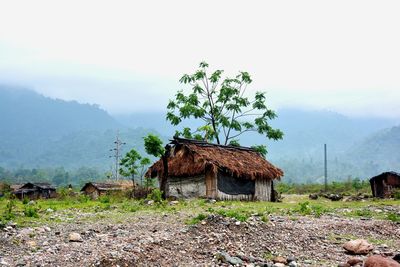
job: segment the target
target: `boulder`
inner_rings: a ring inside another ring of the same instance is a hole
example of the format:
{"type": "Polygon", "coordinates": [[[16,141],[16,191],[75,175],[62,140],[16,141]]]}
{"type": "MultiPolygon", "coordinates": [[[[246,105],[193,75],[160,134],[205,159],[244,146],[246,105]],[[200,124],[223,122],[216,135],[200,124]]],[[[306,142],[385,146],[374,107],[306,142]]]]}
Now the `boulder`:
{"type": "Polygon", "coordinates": [[[396,254],[393,258],[394,260],[400,263],[400,254],[396,254]]]}
{"type": "Polygon", "coordinates": [[[374,255],[367,258],[367,259],[364,264],[364,267],[400,267],[400,263],[392,259],[386,258],[379,255],[374,255]]]}
{"type": "Polygon", "coordinates": [[[309,197],[309,199],[316,200],[318,199],[318,194],[310,194],[309,197]]]}
{"type": "Polygon", "coordinates": [[[358,240],[353,240],[346,242],[343,246],[343,248],[347,251],[352,254],[367,254],[374,249],[373,245],[367,242],[366,240],[362,239],[356,239],[358,240]]]}

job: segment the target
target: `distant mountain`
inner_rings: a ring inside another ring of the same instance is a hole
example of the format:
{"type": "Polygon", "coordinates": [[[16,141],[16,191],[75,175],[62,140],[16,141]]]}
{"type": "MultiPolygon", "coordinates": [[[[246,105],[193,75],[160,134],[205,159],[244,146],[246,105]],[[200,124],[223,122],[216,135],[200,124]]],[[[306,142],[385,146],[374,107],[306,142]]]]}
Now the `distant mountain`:
{"type": "Polygon", "coordinates": [[[0,166],[9,168],[30,167],[50,167],[63,166],[67,168],[77,168],[83,166],[95,167],[104,170],[109,170],[112,161],[109,157],[109,150],[113,145],[117,131],[120,131],[121,139],[128,144],[123,148],[126,153],[130,148],[135,147],[144,154],[142,137],[151,131],[142,128],[130,129],[118,122],[105,111],[101,109],[96,105],[82,104],[72,101],[66,101],[45,97],[31,90],[0,85],[0,166]]]}
{"type": "MultiPolygon", "coordinates": [[[[269,152],[267,156],[269,160],[284,170],[286,181],[299,182],[308,182],[323,181],[323,147],[326,142],[328,149],[328,167],[330,179],[341,180],[346,179],[350,176],[355,177],[366,178],[374,174],[384,167],[367,169],[360,166],[358,162],[347,156],[350,150],[369,136],[385,128],[393,126],[399,121],[389,119],[375,118],[351,118],[331,111],[311,111],[296,109],[284,109],[276,111],[279,117],[270,122],[272,126],[281,129],[284,133],[284,140],[274,141],[268,140],[264,137],[257,134],[249,134],[241,136],[240,143],[246,146],[257,144],[266,144],[269,152]]],[[[154,129],[167,136],[172,136],[176,130],[165,120],[165,113],[140,113],[142,114],[124,115],[115,116],[118,121],[131,127],[136,127],[140,125],[154,129]]],[[[185,123],[190,127],[197,127],[196,122],[192,120],[185,123]]],[[[368,150],[369,156],[357,156],[368,158],[374,153],[368,150]]]]}
{"type": "Polygon", "coordinates": [[[400,125],[395,127],[389,128],[380,131],[364,139],[363,141],[351,148],[347,154],[349,160],[354,161],[357,165],[361,166],[366,170],[374,168],[379,172],[388,171],[400,171],[400,125]]]}

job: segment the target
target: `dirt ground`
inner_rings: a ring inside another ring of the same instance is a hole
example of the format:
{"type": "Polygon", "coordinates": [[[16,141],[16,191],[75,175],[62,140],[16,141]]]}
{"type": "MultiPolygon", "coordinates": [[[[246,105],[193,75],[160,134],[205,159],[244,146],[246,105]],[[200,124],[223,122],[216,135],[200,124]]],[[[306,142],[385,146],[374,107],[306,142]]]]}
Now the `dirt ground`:
{"type": "MultiPolygon", "coordinates": [[[[391,255],[400,253],[400,225],[395,222],[371,219],[352,219],[327,214],[319,218],[309,216],[289,216],[269,215],[267,220],[262,221],[260,217],[253,215],[245,223],[217,215],[210,215],[200,223],[193,225],[187,225],[187,215],[179,213],[172,214],[137,214],[126,217],[119,223],[110,222],[107,217],[94,221],[81,221],[44,225],[37,227],[14,228],[10,226],[0,232],[0,266],[202,266],[229,265],[218,261],[215,257],[216,252],[227,252],[230,256],[254,257],[256,261],[272,264],[272,258],[279,255],[285,257],[294,256],[299,266],[335,266],[349,258],[342,247],[343,243],[351,239],[362,238],[374,244],[374,254],[391,255]],[[69,242],[69,235],[73,232],[80,234],[83,242],[69,242]]],[[[253,267],[256,264],[243,262],[253,267]]]]}

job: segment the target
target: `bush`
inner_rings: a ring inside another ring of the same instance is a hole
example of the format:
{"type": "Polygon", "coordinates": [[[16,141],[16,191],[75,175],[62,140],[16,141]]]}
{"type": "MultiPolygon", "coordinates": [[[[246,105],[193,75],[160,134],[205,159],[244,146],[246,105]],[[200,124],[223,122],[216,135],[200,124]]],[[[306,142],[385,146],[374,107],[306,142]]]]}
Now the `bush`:
{"type": "Polygon", "coordinates": [[[249,216],[246,212],[235,210],[218,210],[217,213],[218,214],[224,217],[228,217],[236,219],[237,221],[246,222],[249,216]]]}
{"type": "Polygon", "coordinates": [[[394,191],[393,195],[394,199],[399,200],[400,200],[400,189],[398,189],[394,191]]]}
{"type": "Polygon", "coordinates": [[[102,203],[110,203],[110,196],[107,195],[103,195],[99,197],[98,200],[102,203]]]}
{"type": "Polygon", "coordinates": [[[38,209],[36,207],[27,205],[27,206],[24,207],[24,213],[26,217],[30,217],[39,218],[38,211],[38,209]]]}
{"type": "Polygon", "coordinates": [[[199,223],[208,217],[204,214],[201,213],[199,214],[195,217],[191,219],[187,222],[187,224],[192,225],[194,225],[199,223]]]}
{"type": "Polygon", "coordinates": [[[7,203],[6,206],[5,215],[4,213],[3,219],[7,221],[12,219],[16,217],[15,216],[13,210],[15,208],[16,204],[14,199],[12,198],[10,198],[7,203]]]}
{"type": "Polygon", "coordinates": [[[387,215],[387,219],[393,222],[400,222],[400,215],[395,213],[390,213],[387,215]]]}
{"type": "Polygon", "coordinates": [[[163,202],[162,193],[163,192],[158,189],[153,189],[151,193],[147,195],[146,199],[151,200],[155,201],[154,202],[159,204],[163,202]]]}
{"type": "Polygon", "coordinates": [[[22,203],[25,205],[29,203],[29,201],[30,201],[28,197],[24,197],[22,203]]]}

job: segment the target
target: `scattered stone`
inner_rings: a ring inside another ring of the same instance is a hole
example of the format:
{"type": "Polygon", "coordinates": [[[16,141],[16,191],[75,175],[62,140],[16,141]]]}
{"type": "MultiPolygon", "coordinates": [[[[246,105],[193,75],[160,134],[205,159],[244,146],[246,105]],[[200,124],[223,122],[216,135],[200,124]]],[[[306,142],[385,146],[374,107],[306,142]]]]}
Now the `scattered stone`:
{"type": "Polygon", "coordinates": [[[175,205],[179,204],[179,201],[173,200],[175,201],[170,201],[169,204],[171,205],[175,205]]]}
{"type": "Polygon", "coordinates": [[[394,260],[400,263],[400,254],[396,254],[393,258],[393,260],[394,260]]]}
{"type": "Polygon", "coordinates": [[[295,261],[296,261],[296,258],[294,256],[290,256],[287,258],[287,262],[289,263],[295,261]]]}
{"type": "Polygon", "coordinates": [[[374,255],[369,257],[368,257],[364,264],[364,267],[400,267],[400,263],[392,259],[386,258],[379,255],[374,255]]]}
{"type": "Polygon", "coordinates": [[[347,263],[351,266],[353,266],[363,262],[364,261],[360,258],[354,257],[352,257],[348,259],[347,263]]]}
{"type": "Polygon", "coordinates": [[[318,194],[310,194],[309,197],[309,199],[316,200],[318,199],[318,194]]]}
{"type": "Polygon", "coordinates": [[[285,267],[285,264],[281,263],[275,263],[271,266],[274,267],[285,267]]]}
{"type": "Polygon", "coordinates": [[[286,264],[287,262],[287,261],[284,257],[280,256],[275,257],[272,261],[275,263],[281,263],[286,264]]]}
{"type": "Polygon", "coordinates": [[[69,234],[69,241],[72,242],[83,242],[83,240],[80,234],[78,233],[73,233],[75,232],[69,234]]]}
{"type": "Polygon", "coordinates": [[[2,258],[0,258],[0,266],[8,266],[11,265],[2,258]]]}
{"type": "Polygon", "coordinates": [[[36,203],[36,202],[32,200],[28,202],[28,205],[35,205],[36,203]]]}
{"type": "Polygon", "coordinates": [[[289,262],[288,266],[291,267],[298,267],[298,265],[296,261],[292,261],[290,262],[289,262]]]}
{"type": "Polygon", "coordinates": [[[224,252],[218,252],[217,254],[216,252],[215,258],[219,261],[226,263],[228,263],[234,265],[239,265],[243,264],[243,262],[240,258],[236,257],[231,257],[228,253],[224,252]]]}
{"type": "Polygon", "coordinates": [[[54,210],[50,208],[49,207],[46,211],[47,213],[51,213],[55,211],[54,210]]]}
{"type": "Polygon", "coordinates": [[[367,254],[371,251],[372,251],[374,247],[367,241],[363,239],[356,239],[358,240],[353,240],[346,242],[342,247],[350,253],[359,255],[360,254],[367,254]]]}
{"type": "Polygon", "coordinates": [[[351,267],[351,265],[347,263],[340,263],[339,262],[338,267],[351,267]]]}

